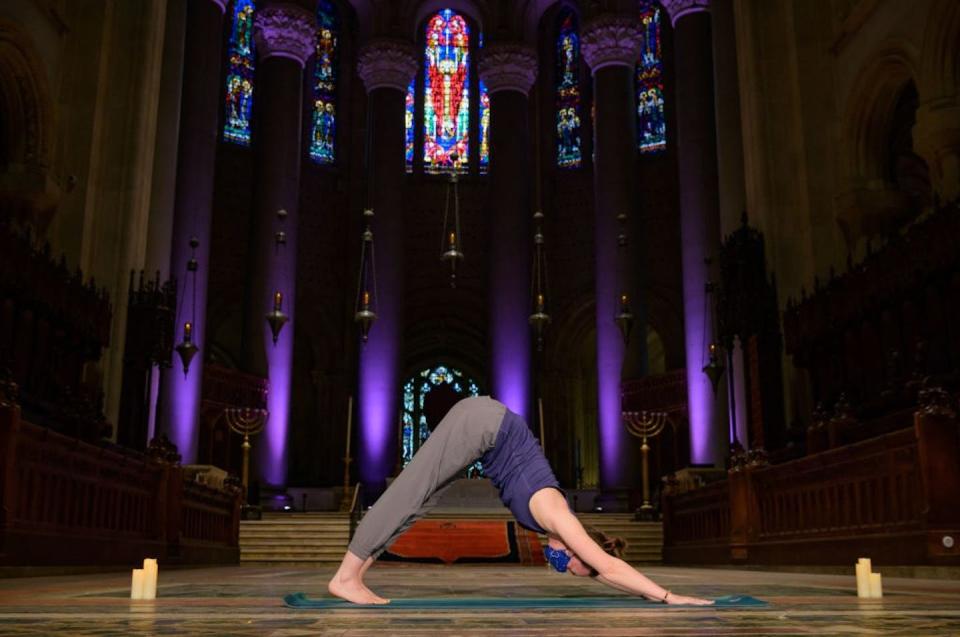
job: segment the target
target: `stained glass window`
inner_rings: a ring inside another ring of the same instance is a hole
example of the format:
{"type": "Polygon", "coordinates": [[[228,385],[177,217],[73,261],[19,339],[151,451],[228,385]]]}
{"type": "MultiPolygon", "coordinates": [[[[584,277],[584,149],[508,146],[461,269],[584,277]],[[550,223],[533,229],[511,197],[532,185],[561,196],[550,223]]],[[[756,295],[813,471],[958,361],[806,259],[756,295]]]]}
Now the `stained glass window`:
{"type": "Polygon", "coordinates": [[[254,0],[234,0],[233,4],[231,33],[228,48],[228,70],[226,83],[224,140],[246,146],[250,144],[250,119],[252,106],[254,85],[254,63],[255,59],[253,37],[254,0]]]}
{"type": "Polygon", "coordinates": [[[336,103],[336,88],[337,78],[336,71],[338,30],[336,9],[331,0],[318,0],[317,9],[317,27],[313,81],[313,97],[314,103],[311,128],[310,155],[315,162],[329,165],[335,161],[336,103]]]}
{"type": "Polygon", "coordinates": [[[479,162],[481,174],[485,174],[489,166],[489,136],[490,114],[490,100],[487,88],[485,83],[482,79],[479,83],[480,97],[479,105],[480,119],[480,153],[479,162]]]}
{"type": "Polygon", "coordinates": [[[571,168],[580,167],[582,158],[581,149],[580,89],[579,82],[580,55],[576,16],[571,9],[566,9],[559,16],[559,28],[556,55],[556,97],[557,165],[562,168],[571,168]]]}
{"type": "Polygon", "coordinates": [[[469,101],[469,27],[464,17],[446,8],[434,15],[428,22],[426,28],[424,94],[424,143],[423,156],[425,170],[429,172],[468,168],[470,106],[469,101]]]}
{"type": "Polygon", "coordinates": [[[413,169],[414,149],[414,130],[415,108],[415,80],[411,80],[407,91],[405,105],[405,152],[406,172],[411,173],[413,169]]]}
{"type": "Polygon", "coordinates": [[[666,148],[666,125],[664,106],[663,66],[661,52],[660,8],[653,1],[643,0],[641,4],[641,23],[644,33],[641,55],[636,71],[637,97],[637,123],[638,145],[640,153],[651,154],[661,152],[666,148]]]}
{"type": "MultiPolygon", "coordinates": [[[[462,397],[475,396],[481,394],[478,385],[460,371],[451,367],[439,365],[421,371],[406,382],[403,389],[403,406],[401,444],[402,466],[407,465],[430,433],[426,416],[424,412],[424,402],[426,397],[433,389],[442,385],[449,385],[454,392],[462,397]]],[[[482,466],[478,461],[468,469],[468,475],[482,475],[482,466]]]]}

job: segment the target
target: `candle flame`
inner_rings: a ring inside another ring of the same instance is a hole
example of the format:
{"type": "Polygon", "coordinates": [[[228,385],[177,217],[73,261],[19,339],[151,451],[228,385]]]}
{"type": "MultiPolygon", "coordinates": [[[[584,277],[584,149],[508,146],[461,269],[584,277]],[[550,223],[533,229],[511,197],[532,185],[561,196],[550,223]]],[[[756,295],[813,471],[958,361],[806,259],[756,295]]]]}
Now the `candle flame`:
{"type": "Polygon", "coordinates": [[[368,307],[370,303],[370,292],[368,291],[364,291],[362,297],[362,303],[365,309],[368,307]]]}
{"type": "Polygon", "coordinates": [[[281,291],[275,291],[274,300],[274,306],[276,310],[280,309],[282,305],[282,300],[283,296],[281,291]]]}
{"type": "Polygon", "coordinates": [[[193,324],[189,321],[184,324],[184,336],[185,340],[190,340],[192,333],[193,324]]]}
{"type": "Polygon", "coordinates": [[[456,244],[456,236],[455,232],[451,232],[449,236],[449,243],[452,249],[456,244]]]}

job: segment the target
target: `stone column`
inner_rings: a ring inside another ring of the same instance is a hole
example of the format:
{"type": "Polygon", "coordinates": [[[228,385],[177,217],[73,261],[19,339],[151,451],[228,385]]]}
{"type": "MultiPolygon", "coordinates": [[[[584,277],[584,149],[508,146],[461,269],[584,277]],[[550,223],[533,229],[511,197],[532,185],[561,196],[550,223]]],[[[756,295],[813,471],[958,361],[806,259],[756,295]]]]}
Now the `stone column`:
{"type": "Polygon", "coordinates": [[[245,361],[249,371],[267,376],[270,382],[267,403],[270,419],[258,441],[259,475],[266,487],[284,487],[287,468],[287,434],[292,382],[292,361],[296,323],[295,300],[299,186],[302,156],[303,74],[305,63],[314,51],[316,22],[313,13],[296,5],[275,1],[256,11],[254,37],[259,58],[253,139],[255,184],[253,213],[254,218],[250,249],[253,265],[244,330],[245,361]],[[282,293],[282,310],[289,318],[276,343],[264,315],[273,308],[276,292],[282,293]],[[286,245],[276,250],[274,236],[279,231],[286,233],[286,245]],[[278,219],[277,211],[283,209],[287,214],[285,220],[278,219]]]}
{"type": "MultiPolygon", "coordinates": [[[[581,51],[594,76],[595,121],[594,126],[595,258],[597,377],[600,488],[607,492],[628,486],[634,482],[635,467],[630,466],[630,455],[635,443],[621,423],[621,376],[625,352],[624,341],[614,321],[620,292],[631,292],[631,306],[635,313],[641,308],[640,300],[629,283],[634,273],[627,263],[618,263],[619,214],[631,216],[636,212],[635,188],[636,170],[636,121],[634,73],[639,54],[641,33],[636,15],[607,15],[598,16],[584,25],[581,41],[581,51]]],[[[632,339],[644,339],[643,329],[635,325],[632,339]]]]}
{"type": "MultiPolygon", "coordinates": [[[[733,0],[712,0],[711,13],[713,24],[713,73],[716,98],[715,109],[718,169],[720,236],[725,237],[737,229],[746,207],[746,197],[737,51],[733,0]]],[[[728,432],[733,421],[739,443],[746,447],[748,442],[744,362],[742,345],[738,337],[730,346],[731,350],[726,358],[727,371],[718,388],[719,402],[727,404],[725,411],[720,405],[721,423],[725,413],[728,432]]]]}
{"type": "Polygon", "coordinates": [[[724,461],[727,437],[717,414],[716,396],[708,378],[702,371],[707,359],[705,353],[713,337],[710,310],[706,303],[705,284],[712,278],[711,269],[705,261],[706,257],[716,257],[720,239],[716,125],[714,105],[713,62],[710,15],[707,10],[709,0],[668,0],[663,3],[674,25],[679,185],[680,189],[682,259],[688,405],[692,463],[718,465],[724,461]]]}
{"type": "Polygon", "coordinates": [[[377,320],[360,352],[359,379],[358,476],[369,496],[380,492],[395,465],[402,361],[404,257],[403,250],[403,211],[402,196],[405,177],[405,100],[407,87],[418,69],[413,45],[402,41],[379,39],[366,44],[359,53],[358,73],[364,83],[368,96],[370,139],[368,150],[370,204],[374,210],[373,229],[377,264],[377,320]]]}
{"type": "Polygon", "coordinates": [[[200,348],[185,378],[179,359],[175,353],[172,367],[164,371],[161,405],[161,426],[178,448],[185,464],[195,462],[197,452],[199,409],[206,344],[206,315],[215,160],[219,126],[221,82],[223,18],[226,0],[195,0],[187,3],[183,58],[189,62],[183,67],[183,77],[174,201],[174,215],[170,255],[170,274],[178,279],[181,323],[175,329],[175,342],[183,341],[184,321],[194,317],[193,340],[200,348]],[[192,307],[193,298],[184,292],[185,267],[191,255],[190,240],[193,236],[200,240],[195,255],[199,266],[196,275],[195,317],[192,307]]]}
{"type": "Polygon", "coordinates": [[[515,44],[491,43],[481,53],[479,72],[488,89],[491,105],[490,143],[489,214],[493,230],[489,252],[488,335],[491,387],[491,394],[534,426],[532,417],[530,326],[528,321],[531,310],[530,288],[531,246],[530,220],[532,215],[529,186],[531,182],[528,96],[536,78],[537,60],[535,50],[515,44]]]}

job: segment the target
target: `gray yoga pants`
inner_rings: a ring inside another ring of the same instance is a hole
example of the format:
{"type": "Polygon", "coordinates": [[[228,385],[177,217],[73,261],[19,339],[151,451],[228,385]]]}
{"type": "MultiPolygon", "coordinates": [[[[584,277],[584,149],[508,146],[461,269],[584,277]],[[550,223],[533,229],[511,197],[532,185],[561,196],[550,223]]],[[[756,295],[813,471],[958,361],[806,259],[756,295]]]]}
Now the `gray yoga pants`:
{"type": "Polygon", "coordinates": [[[422,517],[437,504],[443,492],[460,472],[493,447],[506,410],[503,404],[489,397],[472,397],[460,401],[449,411],[408,464],[366,514],[358,526],[347,550],[363,560],[371,556],[377,557],[417,520],[422,517]]]}

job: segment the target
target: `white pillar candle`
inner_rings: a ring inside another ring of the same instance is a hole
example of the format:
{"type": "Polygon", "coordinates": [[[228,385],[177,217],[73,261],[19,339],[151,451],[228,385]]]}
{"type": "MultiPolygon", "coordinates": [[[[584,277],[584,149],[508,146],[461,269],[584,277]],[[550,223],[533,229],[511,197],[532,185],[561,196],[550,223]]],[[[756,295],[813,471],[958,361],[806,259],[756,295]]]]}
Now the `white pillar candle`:
{"type": "Polygon", "coordinates": [[[157,559],[152,558],[145,558],[143,564],[144,578],[143,599],[155,599],[157,591],[158,567],[157,559]]]}
{"type": "Polygon", "coordinates": [[[865,598],[869,597],[869,578],[871,565],[870,564],[870,560],[866,558],[860,558],[855,566],[857,590],[857,594],[859,598],[865,598]]]}
{"type": "Polygon", "coordinates": [[[871,573],[869,576],[869,594],[870,598],[878,599],[883,597],[882,586],[882,579],[880,573],[871,573]]]}
{"type": "Polygon", "coordinates": [[[143,599],[145,576],[144,569],[133,569],[132,574],[131,593],[130,598],[136,600],[143,599]]]}

